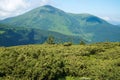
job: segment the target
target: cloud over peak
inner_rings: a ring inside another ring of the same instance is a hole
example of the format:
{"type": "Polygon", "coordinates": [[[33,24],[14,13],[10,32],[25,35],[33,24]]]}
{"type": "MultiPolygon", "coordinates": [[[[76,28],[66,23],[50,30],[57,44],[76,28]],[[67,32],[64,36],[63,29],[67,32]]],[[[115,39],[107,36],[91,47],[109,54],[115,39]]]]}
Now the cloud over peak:
{"type": "Polygon", "coordinates": [[[3,19],[9,17],[15,16],[25,12],[36,7],[48,4],[51,4],[51,0],[0,0],[0,19],[3,19]]]}

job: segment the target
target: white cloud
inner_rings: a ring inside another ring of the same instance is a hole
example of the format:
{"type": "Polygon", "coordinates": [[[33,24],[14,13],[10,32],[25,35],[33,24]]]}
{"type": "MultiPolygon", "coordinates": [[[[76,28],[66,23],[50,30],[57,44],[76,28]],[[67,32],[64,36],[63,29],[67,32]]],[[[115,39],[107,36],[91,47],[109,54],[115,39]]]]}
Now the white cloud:
{"type": "Polygon", "coordinates": [[[26,4],[25,0],[13,0],[15,1],[11,0],[0,0],[0,10],[8,12],[14,11],[18,9],[27,7],[27,2],[26,4]]]}
{"type": "Polygon", "coordinates": [[[111,20],[111,18],[107,16],[103,17],[100,17],[103,19],[107,21],[111,20]]]}
{"type": "Polygon", "coordinates": [[[15,16],[25,12],[32,9],[37,7],[40,6],[47,4],[51,4],[52,0],[0,0],[0,19],[4,19],[5,18],[15,16]]]}
{"type": "Polygon", "coordinates": [[[0,19],[8,17],[13,16],[17,14],[23,10],[24,10],[30,5],[24,0],[0,0],[0,19]]]}
{"type": "Polygon", "coordinates": [[[103,19],[110,23],[115,24],[120,24],[120,17],[113,17],[103,16],[101,17],[101,16],[99,17],[103,19]]]}

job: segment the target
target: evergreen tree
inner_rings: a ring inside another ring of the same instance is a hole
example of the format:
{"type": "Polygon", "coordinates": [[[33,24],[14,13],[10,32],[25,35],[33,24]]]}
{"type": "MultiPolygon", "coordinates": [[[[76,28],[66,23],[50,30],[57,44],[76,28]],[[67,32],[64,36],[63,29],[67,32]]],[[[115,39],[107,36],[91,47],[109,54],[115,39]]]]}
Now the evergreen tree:
{"type": "Polygon", "coordinates": [[[48,44],[55,44],[54,37],[53,36],[49,36],[46,42],[48,44]]]}
{"type": "Polygon", "coordinates": [[[82,39],[80,42],[80,45],[85,45],[85,43],[82,39]]]}

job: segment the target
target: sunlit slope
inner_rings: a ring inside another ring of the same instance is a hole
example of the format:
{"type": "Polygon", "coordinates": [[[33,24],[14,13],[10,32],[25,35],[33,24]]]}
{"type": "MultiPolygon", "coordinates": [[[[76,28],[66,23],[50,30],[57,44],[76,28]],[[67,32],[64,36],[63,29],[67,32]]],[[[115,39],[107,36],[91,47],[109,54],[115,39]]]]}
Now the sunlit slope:
{"type": "Polygon", "coordinates": [[[0,21],[0,23],[12,25],[15,27],[19,27],[32,28],[39,29],[43,30],[52,31],[58,32],[67,35],[71,35],[79,37],[81,37],[85,40],[89,42],[96,42],[109,41],[120,41],[120,27],[115,26],[111,24],[110,24],[104,20],[100,18],[93,15],[87,14],[73,14],[67,13],[61,10],[51,6],[47,5],[45,5],[32,10],[19,16],[18,16],[11,18],[6,19],[2,21],[0,21]]]}

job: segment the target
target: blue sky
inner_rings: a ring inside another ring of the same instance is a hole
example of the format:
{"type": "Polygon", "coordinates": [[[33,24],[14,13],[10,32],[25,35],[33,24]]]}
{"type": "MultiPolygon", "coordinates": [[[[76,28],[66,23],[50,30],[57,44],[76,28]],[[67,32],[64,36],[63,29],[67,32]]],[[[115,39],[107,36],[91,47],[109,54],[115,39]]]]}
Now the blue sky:
{"type": "Polygon", "coordinates": [[[104,19],[111,23],[116,24],[120,24],[120,0],[0,0],[0,19],[3,19],[14,16],[19,15],[28,11],[34,8],[48,4],[63,10],[66,12],[75,13],[87,13],[95,15],[104,19]]]}
{"type": "Polygon", "coordinates": [[[54,2],[55,4],[53,5],[65,11],[73,13],[87,13],[95,15],[104,19],[114,24],[120,24],[120,0],[55,0],[54,2]]]}

